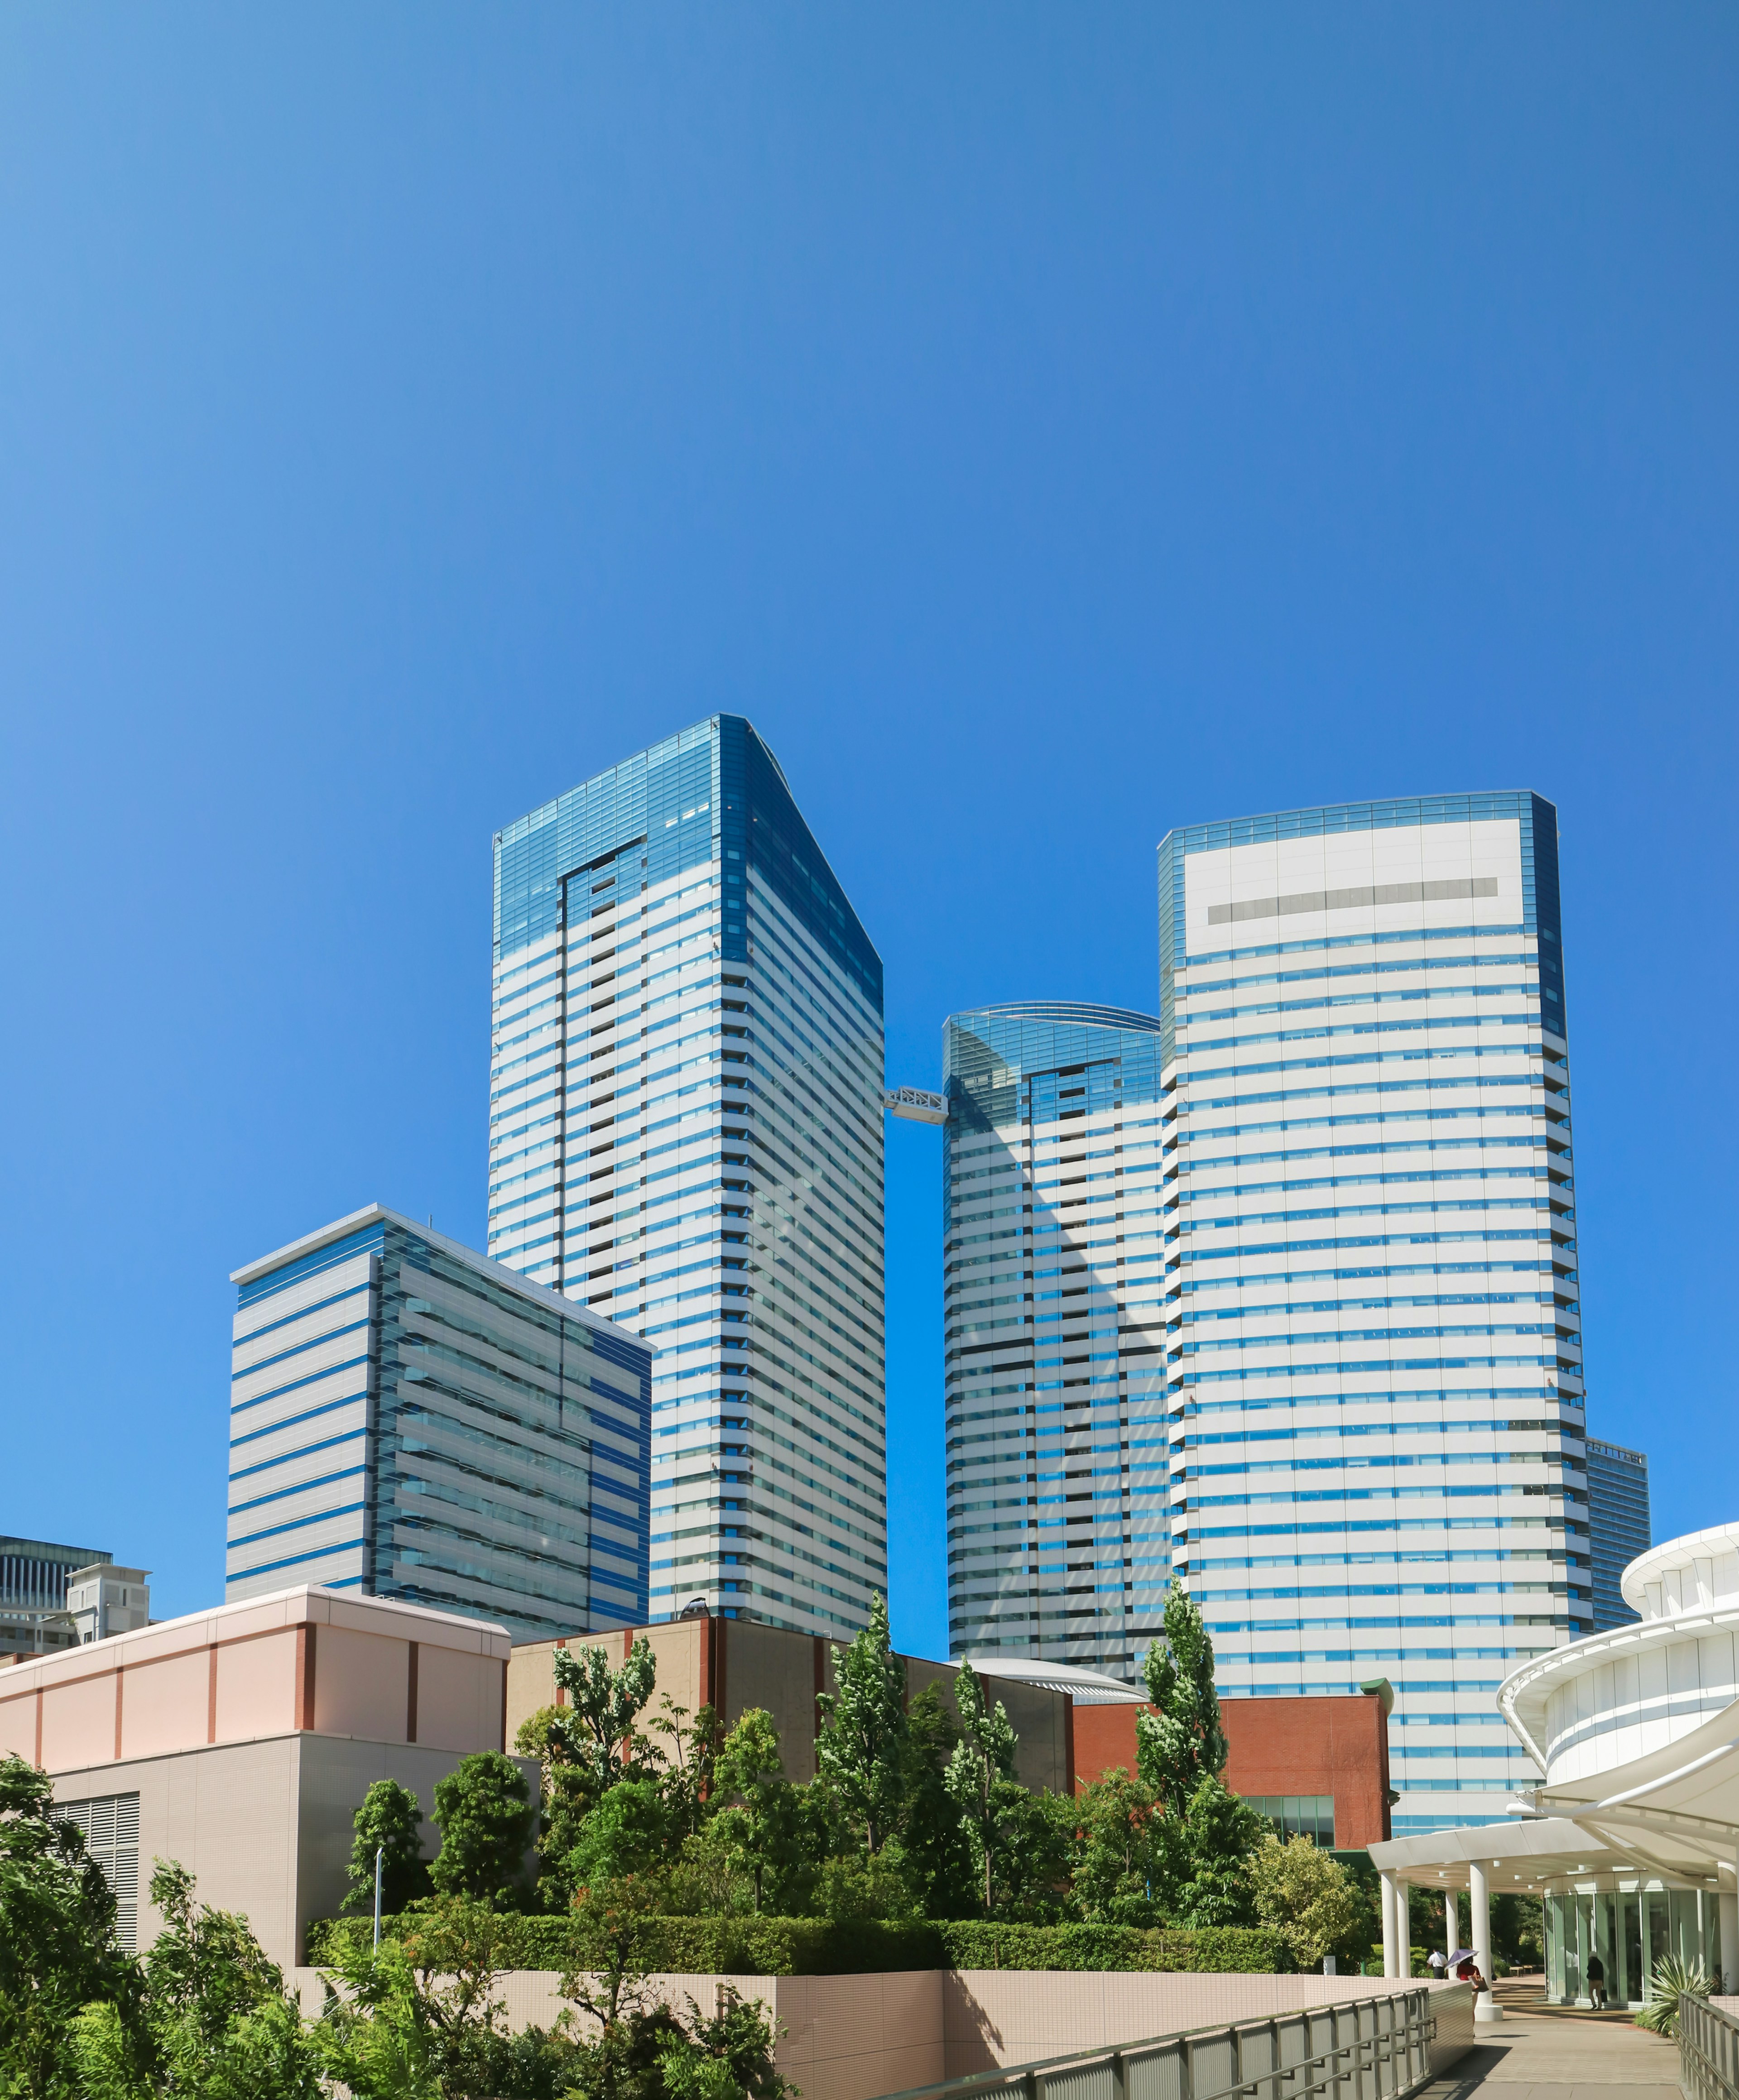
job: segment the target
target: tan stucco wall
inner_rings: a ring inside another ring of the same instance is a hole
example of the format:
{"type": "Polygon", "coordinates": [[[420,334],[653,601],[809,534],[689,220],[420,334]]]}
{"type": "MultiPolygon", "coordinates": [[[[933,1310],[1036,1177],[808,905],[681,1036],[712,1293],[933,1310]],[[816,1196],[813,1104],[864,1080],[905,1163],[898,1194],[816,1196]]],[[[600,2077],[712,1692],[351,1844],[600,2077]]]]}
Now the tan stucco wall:
{"type": "MultiPolygon", "coordinates": [[[[692,1714],[703,1702],[719,1705],[728,1726],[756,1706],[770,1713],[779,1730],[785,1774],[804,1783],[815,1776],[816,1693],[836,1689],[830,1642],[748,1621],[685,1620],[643,1628],[515,1646],[508,1668],[506,1740],[510,1745],[524,1719],[555,1701],[553,1653],[558,1646],[601,1648],[616,1668],[633,1639],[645,1638],[653,1649],[657,1687],[642,1725],[657,1718],[664,1693],[692,1714]]],[[[1004,1702],[1018,1736],[1016,1771],[1026,1785],[1061,1793],[1070,1791],[1070,1736],[1067,1697],[1036,1685],[987,1679],[992,1697],[1004,1702]]],[[[956,1665],[903,1657],[909,1699],[938,1682],[951,1710],[956,1665]]]]}
{"type": "MultiPolygon", "coordinates": [[[[345,1895],[355,1811],[373,1780],[391,1777],[415,1791],[425,1813],[425,1856],[439,1852],[439,1833],[432,1822],[435,1785],[460,1762],[462,1751],[320,1736],[303,1732],[229,1745],[205,1746],[155,1758],[113,1761],[55,1775],[55,1797],[61,1801],[134,1792],[140,1795],[139,1948],[148,1946],[162,1922],[146,1895],[154,1860],[173,1860],[194,1873],[200,1901],[245,1915],[271,1957],[287,1968],[300,1960],[308,1922],[337,1914],[345,1895]]],[[[520,1760],[534,1794],[538,1783],[535,1763],[520,1760]]]]}
{"type": "Polygon", "coordinates": [[[305,1586],[16,1664],[0,1674],[0,1751],[11,1751],[51,1772],[278,1736],[296,1729],[460,1751],[500,1747],[510,1638],[504,1629],[386,1600],[356,1598],[305,1586]]]}

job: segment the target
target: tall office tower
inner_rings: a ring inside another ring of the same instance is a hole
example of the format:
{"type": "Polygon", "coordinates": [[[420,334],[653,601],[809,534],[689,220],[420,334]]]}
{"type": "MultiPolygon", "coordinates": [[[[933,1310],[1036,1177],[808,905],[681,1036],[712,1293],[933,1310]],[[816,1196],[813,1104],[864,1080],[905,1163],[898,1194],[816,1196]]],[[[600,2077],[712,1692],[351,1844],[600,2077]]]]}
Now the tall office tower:
{"type": "Polygon", "coordinates": [[[1587,1444],[1591,1556],[1593,1629],[1596,1633],[1636,1621],[1639,1616],[1623,1601],[1619,1580],[1627,1564],[1649,1548],[1651,1538],[1647,1460],[1644,1454],[1591,1438],[1587,1444]]]}
{"type": "Polygon", "coordinates": [[[1158,1020],[1120,1009],[1039,1001],[956,1013],[945,1025],[944,1233],[945,1389],[951,1652],[991,1659],[999,1653],[1087,1665],[1128,1679],[1159,1626],[1170,1573],[1162,1179],[1165,1144],[1158,1020]]]}
{"type": "Polygon", "coordinates": [[[310,1582],[498,1622],[524,1641],[641,1623],[646,1619],[651,1353],[639,1339],[439,1233],[373,1205],[236,1271],[226,1602],[310,1582]]]}
{"type": "Polygon", "coordinates": [[[491,1109],[490,1250],[500,1260],[643,1333],[655,1345],[651,1612],[657,1620],[694,1606],[814,1634],[854,1631],[886,1583],[882,973],[880,960],[795,805],[777,761],[746,720],[721,714],[638,754],[509,826],[496,839],[494,1021],[491,1109]]]}
{"type": "Polygon", "coordinates": [[[1494,1820],[1532,1768],[1510,1742],[1492,1695],[1516,1664],[1590,1630],[1589,1530],[1556,811],[1531,793],[1492,793],[1341,805],[1173,830],[1159,848],[1162,1052],[1172,1170],[1168,1224],[1173,1570],[1204,1604],[1225,1692],[1345,1691],[1379,1674],[1392,1679],[1395,1833],[1494,1820]]]}

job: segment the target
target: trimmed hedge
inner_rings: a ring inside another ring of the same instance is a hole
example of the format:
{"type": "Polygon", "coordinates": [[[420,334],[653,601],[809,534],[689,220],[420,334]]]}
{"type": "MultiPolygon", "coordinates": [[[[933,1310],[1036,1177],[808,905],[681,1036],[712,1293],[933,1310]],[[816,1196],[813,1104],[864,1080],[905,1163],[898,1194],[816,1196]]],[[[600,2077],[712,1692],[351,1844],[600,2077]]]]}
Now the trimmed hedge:
{"type": "Polygon", "coordinates": [[[1276,1934],[1263,1930],[1221,1927],[1190,1930],[1172,1928],[1144,1929],[1105,1925],[1071,1924],[1044,1926],[983,1921],[939,1922],[933,1928],[942,1942],[947,1958],[940,1965],[959,1969],[1273,1974],[1286,1965],[1282,1945],[1276,1934]]]}
{"type": "MultiPolygon", "coordinates": [[[[1286,1965],[1278,1936],[1264,1930],[1220,1928],[1193,1931],[1074,1924],[1047,1926],[982,1921],[848,1921],[766,1917],[649,1917],[642,1927],[640,1955],[648,1970],[669,1974],[838,1974],[947,1968],[1041,1970],[1275,1973],[1286,1965]]],[[[567,1917],[504,1914],[500,1919],[502,1967],[560,1971],[576,1960],[573,1921],[567,1917]]],[[[315,1965],[331,1959],[344,1942],[365,1943],[373,1935],[371,1918],[316,1921],[307,1928],[307,1960],[315,1965]]],[[[398,1938],[418,1921],[413,1913],[383,1920],[383,1933],[398,1938]]]]}

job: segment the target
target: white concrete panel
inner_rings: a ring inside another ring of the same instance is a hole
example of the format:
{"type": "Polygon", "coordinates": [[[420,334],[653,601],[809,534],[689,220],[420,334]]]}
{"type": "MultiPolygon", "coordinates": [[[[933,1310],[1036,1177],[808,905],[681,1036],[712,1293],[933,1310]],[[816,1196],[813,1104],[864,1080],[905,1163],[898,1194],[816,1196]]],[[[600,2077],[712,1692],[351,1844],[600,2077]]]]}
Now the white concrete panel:
{"type": "Polygon", "coordinates": [[[370,1255],[363,1253],[254,1300],[233,1315],[233,1333],[238,1340],[331,1296],[365,1286],[369,1281],[370,1255]]]}

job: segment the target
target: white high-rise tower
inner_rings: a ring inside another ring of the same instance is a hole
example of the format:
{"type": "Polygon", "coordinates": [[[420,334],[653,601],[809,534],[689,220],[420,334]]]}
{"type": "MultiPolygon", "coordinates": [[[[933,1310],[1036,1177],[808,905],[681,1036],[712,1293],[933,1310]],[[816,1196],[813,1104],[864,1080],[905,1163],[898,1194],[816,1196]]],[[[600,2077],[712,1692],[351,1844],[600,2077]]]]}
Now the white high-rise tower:
{"type": "Polygon", "coordinates": [[[1523,1661],[1591,1630],[1589,1514],[1556,810],[1529,792],[1500,792],[1340,805],[1174,830],[1159,846],[1162,1063],[1172,1170],[1166,1208],[1172,1569],[1203,1604],[1225,1692],[1344,1692],[1377,1675],[1391,1679],[1394,1833],[1494,1819],[1534,1772],[1496,1712],[1495,1687],[1523,1661]]]}

